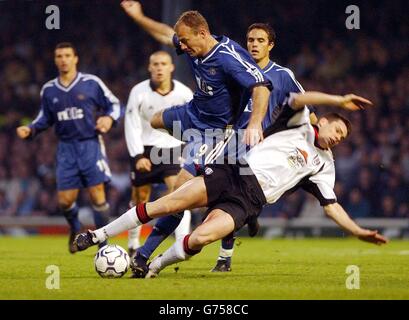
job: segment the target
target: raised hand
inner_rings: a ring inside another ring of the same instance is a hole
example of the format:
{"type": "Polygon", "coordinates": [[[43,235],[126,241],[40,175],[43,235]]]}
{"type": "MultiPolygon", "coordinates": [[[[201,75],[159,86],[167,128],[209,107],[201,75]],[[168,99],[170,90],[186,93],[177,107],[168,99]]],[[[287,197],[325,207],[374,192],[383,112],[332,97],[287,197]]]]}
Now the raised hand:
{"type": "Polygon", "coordinates": [[[341,107],[347,110],[353,111],[366,109],[365,108],[373,105],[374,104],[370,101],[362,97],[353,94],[349,94],[344,96],[343,96],[341,100],[341,107]]]}
{"type": "Polygon", "coordinates": [[[142,7],[140,3],[141,2],[136,1],[124,0],[120,4],[124,11],[131,17],[135,19],[136,19],[139,17],[143,16],[142,7]]]}

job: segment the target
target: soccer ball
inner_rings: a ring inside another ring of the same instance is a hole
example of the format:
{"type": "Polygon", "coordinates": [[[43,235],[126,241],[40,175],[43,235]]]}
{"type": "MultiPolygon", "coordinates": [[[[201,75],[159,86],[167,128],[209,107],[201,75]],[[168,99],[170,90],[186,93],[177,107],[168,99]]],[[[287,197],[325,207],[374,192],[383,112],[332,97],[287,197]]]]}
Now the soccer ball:
{"type": "Polygon", "coordinates": [[[127,271],[129,267],[130,263],[130,259],[128,254],[121,246],[117,245],[107,245],[99,249],[94,258],[94,263],[95,269],[100,276],[104,278],[118,278],[123,276],[127,271]]]}

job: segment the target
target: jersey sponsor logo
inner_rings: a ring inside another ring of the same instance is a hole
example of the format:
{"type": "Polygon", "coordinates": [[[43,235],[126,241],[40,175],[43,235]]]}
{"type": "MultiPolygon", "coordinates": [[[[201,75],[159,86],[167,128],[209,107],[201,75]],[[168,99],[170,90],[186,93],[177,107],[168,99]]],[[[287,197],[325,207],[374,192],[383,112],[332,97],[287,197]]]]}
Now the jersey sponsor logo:
{"type": "Polygon", "coordinates": [[[198,86],[200,90],[207,94],[211,96],[213,96],[214,92],[212,87],[208,85],[207,84],[204,80],[199,77],[200,76],[195,75],[196,81],[198,86]]]}
{"type": "Polygon", "coordinates": [[[289,166],[295,169],[299,169],[303,167],[307,164],[308,154],[307,152],[301,149],[297,148],[295,150],[291,152],[287,158],[287,159],[289,166]]]}
{"type": "Polygon", "coordinates": [[[75,120],[84,118],[84,114],[82,109],[75,107],[70,107],[72,108],[67,108],[64,110],[57,113],[57,115],[58,121],[62,121],[75,120]]]}

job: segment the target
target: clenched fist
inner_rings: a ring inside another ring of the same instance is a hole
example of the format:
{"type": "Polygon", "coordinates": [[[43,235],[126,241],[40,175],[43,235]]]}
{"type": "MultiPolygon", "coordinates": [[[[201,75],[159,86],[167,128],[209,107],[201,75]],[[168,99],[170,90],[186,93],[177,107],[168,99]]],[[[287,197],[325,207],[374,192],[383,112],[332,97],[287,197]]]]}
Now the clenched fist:
{"type": "Polygon", "coordinates": [[[21,126],[16,129],[16,132],[19,138],[24,139],[28,138],[30,136],[31,132],[31,128],[30,128],[27,126],[21,126]]]}

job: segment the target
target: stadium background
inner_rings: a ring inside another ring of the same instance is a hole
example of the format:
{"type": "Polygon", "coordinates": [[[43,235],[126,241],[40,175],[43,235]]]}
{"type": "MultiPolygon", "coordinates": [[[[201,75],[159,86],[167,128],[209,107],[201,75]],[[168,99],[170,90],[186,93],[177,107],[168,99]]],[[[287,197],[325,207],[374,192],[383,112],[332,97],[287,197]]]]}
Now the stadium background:
{"type": "MultiPolygon", "coordinates": [[[[346,14],[345,9],[350,3],[343,1],[312,1],[201,1],[142,1],[145,14],[161,21],[163,11],[172,25],[180,11],[170,14],[168,9],[174,2],[181,5],[177,8],[197,9],[206,17],[214,34],[225,34],[245,46],[246,27],[255,22],[269,22],[277,31],[277,43],[271,54],[272,60],[291,68],[305,89],[345,94],[353,92],[371,99],[376,104],[374,109],[348,115],[353,123],[353,134],[347,141],[335,149],[337,176],[336,192],[340,202],[354,218],[409,218],[409,69],[409,26],[407,22],[408,2],[404,0],[382,1],[353,1],[360,9],[360,30],[348,30],[345,26],[346,14]]],[[[31,142],[18,140],[14,131],[18,125],[32,120],[38,112],[40,86],[57,75],[53,60],[53,48],[59,41],[71,41],[77,46],[80,59],[79,70],[98,75],[125,105],[132,86],[148,77],[146,69],[149,54],[161,47],[126,16],[119,6],[119,1],[0,1],[0,217],[58,216],[55,187],[54,162],[56,140],[52,128],[31,142]],[[47,30],[45,26],[45,9],[50,4],[59,5],[61,16],[61,30],[47,30]]],[[[125,211],[130,195],[128,172],[128,158],[122,123],[105,137],[113,179],[108,191],[112,217],[125,211]]],[[[324,217],[317,202],[302,192],[297,192],[263,211],[262,218],[277,217],[287,220],[303,217],[324,217]]],[[[181,71],[176,77],[193,87],[192,79],[181,71]]],[[[20,229],[0,228],[1,233],[21,233],[20,229]]],[[[177,59],[177,69],[184,70],[183,60],[177,59]]],[[[84,206],[88,205],[84,192],[79,204],[84,206]]],[[[397,236],[405,235],[403,230],[397,236]]]]}

